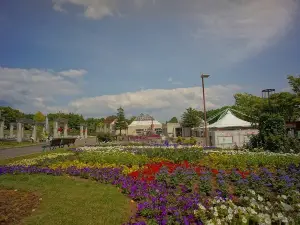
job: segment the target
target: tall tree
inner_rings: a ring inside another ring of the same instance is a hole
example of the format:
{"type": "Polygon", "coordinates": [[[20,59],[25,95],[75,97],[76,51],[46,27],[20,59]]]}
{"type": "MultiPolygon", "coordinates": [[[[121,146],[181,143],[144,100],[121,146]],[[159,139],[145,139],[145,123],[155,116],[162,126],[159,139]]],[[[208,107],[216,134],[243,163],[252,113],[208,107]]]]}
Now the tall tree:
{"type": "Polygon", "coordinates": [[[115,125],[115,129],[120,131],[120,136],[121,134],[122,129],[126,129],[127,128],[127,124],[125,116],[124,110],[121,106],[120,108],[118,108],[117,116],[116,120],[117,118],[115,125]]]}
{"type": "Polygon", "coordinates": [[[169,121],[169,123],[178,123],[178,121],[177,117],[172,117],[169,121]]]}
{"type": "Polygon", "coordinates": [[[281,93],[276,93],[270,96],[271,105],[275,112],[283,117],[285,121],[291,122],[294,121],[300,117],[300,112],[299,108],[300,102],[300,98],[295,94],[288,92],[279,92],[281,93]]]}
{"type": "Polygon", "coordinates": [[[189,127],[191,128],[200,126],[201,122],[201,117],[200,119],[199,112],[197,110],[190,107],[191,108],[186,109],[182,116],[182,123],[183,127],[189,127]]]}
{"type": "Polygon", "coordinates": [[[246,93],[238,93],[234,95],[235,101],[235,105],[237,110],[249,116],[248,122],[258,122],[258,119],[261,114],[263,111],[267,103],[266,99],[264,99],[260,97],[246,93]]]}
{"type": "Polygon", "coordinates": [[[39,122],[44,122],[45,121],[45,117],[42,112],[38,111],[35,115],[34,113],[33,119],[34,121],[39,122]]]}
{"type": "MultiPolygon", "coordinates": [[[[42,112],[38,111],[38,113],[37,111],[35,115],[34,113],[33,120],[36,122],[43,122],[45,121],[45,117],[42,112]]],[[[37,138],[38,140],[44,137],[45,135],[44,133],[43,135],[43,130],[41,126],[37,126],[36,130],[37,138]]]]}
{"type": "Polygon", "coordinates": [[[299,77],[290,75],[289,74],[288,78],[287,78],[290,85],[294,93],[298,95],[299,97],[300,95],[300,75],[297,76],[299,77]]]}
{"type": "Polygon", "coordinates": [[[10,107],[1,107],[0,105],[0,109],[2,117],[5,117],[5,126],[8,127],[9,127],[9,124],[12,123],[16,122],[16,120],[24,117],[24,113],[16,109],[14,109],[10,107]]]}

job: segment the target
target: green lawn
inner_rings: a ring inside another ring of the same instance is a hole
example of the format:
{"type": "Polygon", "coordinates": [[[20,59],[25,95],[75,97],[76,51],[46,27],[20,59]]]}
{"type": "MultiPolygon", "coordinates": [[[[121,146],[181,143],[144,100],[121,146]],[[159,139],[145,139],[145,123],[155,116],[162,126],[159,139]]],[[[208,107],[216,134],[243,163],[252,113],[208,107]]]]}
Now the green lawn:
{"type": "Polygon", "coordinates": [[[83,225],[119,225],[129,220],[131,213],[130,200],[123,195],[114,186],[99,183],[89,180],[82,180],[77,178],[63,177],[57,177],[48,175],[2,175],[0,178],[0,188],[16,189],[36,192],[43,198],[39,206],[33,214],[23,220],[24,224],[34,225],[83,225]]]}

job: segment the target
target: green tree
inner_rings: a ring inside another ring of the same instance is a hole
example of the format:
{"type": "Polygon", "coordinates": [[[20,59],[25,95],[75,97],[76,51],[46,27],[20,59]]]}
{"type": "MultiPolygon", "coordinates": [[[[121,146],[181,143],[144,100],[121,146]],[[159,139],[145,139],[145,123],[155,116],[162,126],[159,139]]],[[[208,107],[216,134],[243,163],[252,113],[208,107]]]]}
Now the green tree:
{"type": "Polygon", "coordinates": [[[297,76],[299,77],[295,76],[289,75],[287,79],[288,79],[288,83],[289,83],[294,93],[298,95],[299,97],[300,95],[300,75],[297,76]]]}
{"type": "MultiPolygon", "coordinates": [[[[38,111],[38,113],[37,111],[35,115],[34,113],[33,119],[34,121],[39,123],[41,122],[45,122],[45,117],[42,112],[38,111]]],[[[38,140],[43,138],[44,136],[45,138],[45,134],[43,132],[43,128],[41,126],[37,126],[36,130],[37,138],[38,140]]]]}
{"type": "Polygon", "coordinates": [[[8,127],[9,127],[9,124],[12,123],[16,122],[17,119],[20,119],[24,117],[25,115],[24,113],[16,109],[14,109],[10,107],[2,107],[0,106],[1,115],[5,118],[5,126],[8,127]]]}
{"type": "Polygon", "coordinates": [[[45,117],[42,112],[38,111],[35,115],[34,113],[33,119],[34,121],[39,122],[44,122],[45,121],[45,117]]]}
{"type": "Polygon", "coordinates": [[[279,92],[281,93],[276,93],[272,95],[271,95],[270,99],[271,103],[271,107],[275,110],[272,111],[274,111],[283,117],[285,121],[291,122],[294,121],[300,117],[300,112],[299,108],[300,102],[300,98],[295,94],[288,92],[279,92]]]}
{"type": "Polygon", "coordinates": [[[263,112],[265,107],[267,106],[267,100],[260,97],[246,93],[238,93],[234,95],[235,101],[235,109],[241,112],[249,117],[247,120],[250,122],[254,123],[258,121],[258,119],[263,112]]]}
{"type": "Polygon", "coordinates": [[[116,120],[117,118],[115,125],[115,129],[120,131],[120,136],[121,134],[121,132],[122,130],[127,128],[127,124],[125,116],[124,110],[121,106],[120,108],[118,108],[117,116],[116,120]]]}
{"type": "Polygon", "coordinates": [[[169,123],[178,123],[178,121],[177,117],[172,117],[169,121],[169,123]]]}
{"type": "Polygon", "coordinates": [[[183,113],[182,118],[182,123],[183,127],[189,127],[191,128],[200,126],[201,122],[201,119],[199,115],[199,111],[190,107],[191,108],[187,108],[185,112],[183,113]]]}

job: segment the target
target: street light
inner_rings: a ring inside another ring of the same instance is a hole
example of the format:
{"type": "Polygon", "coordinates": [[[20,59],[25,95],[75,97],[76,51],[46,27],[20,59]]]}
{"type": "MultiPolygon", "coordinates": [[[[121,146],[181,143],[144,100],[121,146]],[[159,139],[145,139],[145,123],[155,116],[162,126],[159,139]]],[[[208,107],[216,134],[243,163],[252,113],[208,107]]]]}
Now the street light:
{"type": "Polygon", "coordinates": [[[205,139],[205,146],[209,145],[208,144],[208,138],[207,125],[206,112],[205,97],[204,82],[204,78],[207,78],[211,75],[205,74],[201,74],[202,83],[203,99],[204,115],[204,119],[205,129],[204,133],[205,139]]]}

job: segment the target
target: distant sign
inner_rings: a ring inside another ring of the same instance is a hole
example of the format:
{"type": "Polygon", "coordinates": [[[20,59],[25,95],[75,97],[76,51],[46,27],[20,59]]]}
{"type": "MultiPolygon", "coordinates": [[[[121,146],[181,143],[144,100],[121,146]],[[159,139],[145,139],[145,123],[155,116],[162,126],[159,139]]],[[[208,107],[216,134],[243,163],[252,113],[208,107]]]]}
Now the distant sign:
{"type": "Polygon", "coordinates": [[[218,139],[218,143],[221,144],[232,144],[233,142],[233,137],[223,136],[219,136],[218,139]]]}

